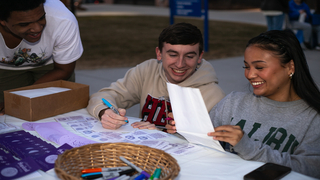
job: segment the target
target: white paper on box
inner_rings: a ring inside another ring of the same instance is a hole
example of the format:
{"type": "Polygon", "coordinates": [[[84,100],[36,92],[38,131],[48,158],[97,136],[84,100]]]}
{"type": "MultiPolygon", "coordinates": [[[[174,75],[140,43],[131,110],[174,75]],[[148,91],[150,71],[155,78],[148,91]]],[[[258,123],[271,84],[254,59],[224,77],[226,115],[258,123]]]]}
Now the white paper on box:
{"type": "Polygon", "coordinates": [[[67,91],[72,89],[67,88],[57,87],[49,87],[45,88],[33,89],[17,91],[12,91],[11,93],[19,95],[26,97],[33,98],[48,95],[57,93],[67,91]]]}

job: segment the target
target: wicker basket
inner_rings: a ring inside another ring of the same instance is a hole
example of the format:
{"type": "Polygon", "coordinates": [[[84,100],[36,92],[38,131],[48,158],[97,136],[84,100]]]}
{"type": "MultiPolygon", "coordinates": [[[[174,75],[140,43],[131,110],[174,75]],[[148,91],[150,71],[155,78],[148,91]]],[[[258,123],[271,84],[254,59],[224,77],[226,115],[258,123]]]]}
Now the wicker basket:
{"type": "Polygon", "coordinates": [[[176,160],[172,156],[165,152],[161,150],[156,149],[145,146],[128,143],[98,143],[83,146],[69,150],[67,150],[62,154],[59,155],[55,163],[55,171],[58,177],[63,180],[81,180],[81,170],[85,169],[98,168],[114,167],[127,166],[119,158],[119,156],[123,156],[131,162],[143,170],[150,174],[154,172],[156,168],[162,168],[160,179],[163,180],[172,180],[179,174],[180,168],[176,160]]]}

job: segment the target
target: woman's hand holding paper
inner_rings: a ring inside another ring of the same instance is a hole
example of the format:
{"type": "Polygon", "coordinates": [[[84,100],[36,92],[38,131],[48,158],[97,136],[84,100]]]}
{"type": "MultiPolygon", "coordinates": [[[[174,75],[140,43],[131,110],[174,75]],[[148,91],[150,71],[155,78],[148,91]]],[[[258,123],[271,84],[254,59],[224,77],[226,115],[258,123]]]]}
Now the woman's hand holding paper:
{"type": "Polygon", "coordinates": [[[235,146],[242,138],[244,133],[240,127],[240,126],[227,125],[223,125],[215,128],[215,132],[210,132],[209,131],[208,136],[213,136],[213,139],[220,141],[227,142],[233,146],[235,146]]]}

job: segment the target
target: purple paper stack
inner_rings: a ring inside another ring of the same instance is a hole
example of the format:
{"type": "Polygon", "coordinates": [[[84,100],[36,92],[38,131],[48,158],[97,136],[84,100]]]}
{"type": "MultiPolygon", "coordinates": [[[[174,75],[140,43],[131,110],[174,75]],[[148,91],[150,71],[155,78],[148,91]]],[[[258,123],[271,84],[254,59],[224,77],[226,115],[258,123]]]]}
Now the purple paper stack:
{"type": "Polygon", "coordinates": [[[0,179],[12,179],[21,177],[40,169],[46,171],[54,168],[54,163],[57,158],[59,154],[63,153],[66,149],[72,149],[71,145],[65,144],[58,148],[27,132],[22,130],[3,134],[0,134],[0,173],[0,179]]]}

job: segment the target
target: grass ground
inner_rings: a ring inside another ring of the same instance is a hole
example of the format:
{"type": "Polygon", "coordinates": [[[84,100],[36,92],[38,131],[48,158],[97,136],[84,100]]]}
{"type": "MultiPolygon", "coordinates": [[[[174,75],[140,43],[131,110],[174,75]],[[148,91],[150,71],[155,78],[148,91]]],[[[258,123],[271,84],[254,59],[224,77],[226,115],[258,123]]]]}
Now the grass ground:
{"type": "MultiPolygon", "coordinates": [[[[134,66],[139,63],[151,58],[155,58],[155,49],[160,32],[169,25],[169,17],[147,16],[101,16],[99,17],[78,17],[79,24],[82,41],[84,48],[84,52],[82,56],[77,62],[77,69],[90,69],[134,66]]],[[[251,38],[267,30],[265,26],[229,22],[213,21],[209,21],[209,51],[204,53],[204,58],[210,60],[243,55],[246,43],[251,38]]],[[[203,31],[203,22],[201,19],[179,18],[175,18],[175,22],[188,22],[193,24],[203,31]]]]}

